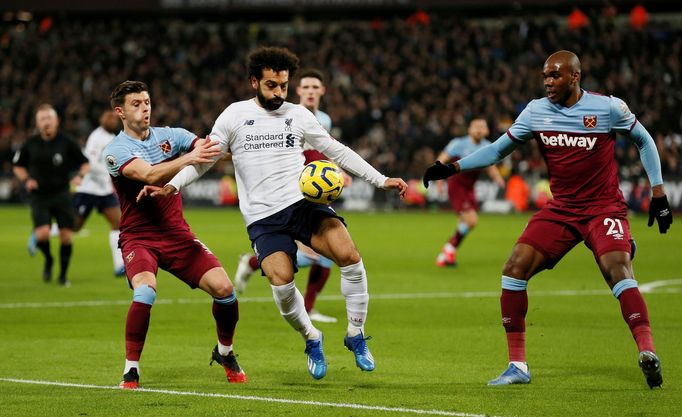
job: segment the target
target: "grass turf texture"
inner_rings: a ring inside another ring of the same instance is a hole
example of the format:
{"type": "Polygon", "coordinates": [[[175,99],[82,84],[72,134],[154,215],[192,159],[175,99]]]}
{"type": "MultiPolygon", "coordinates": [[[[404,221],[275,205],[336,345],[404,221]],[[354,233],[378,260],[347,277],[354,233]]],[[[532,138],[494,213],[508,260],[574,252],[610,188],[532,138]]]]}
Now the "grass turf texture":
{"type": "MultiPolygon", "coordinates": [[[[646,295],[657,349],[663,365],[664,389],[649,390],[637,365],[637,350],[615,299],[609,294],[589,251],[580,244],[552,271],[543,272],[530,282],[527,325],[528,357],[534,381],[528,386],[488,387],[484,384],[506,368],[506,345],[499,313],[500,270],[528,217],[485,215],[458,252],[459,267],[441,270],[434,265],[435,255],[456,225],[452,213],[343,213],[367,267],[371,297],[367,327],[378,368],[372,373],[360,373],[342,342],[345,329],[345,308],[339,292],[339,273],[336,267],[317,306],[322,312],[339,317],[340,323],[317,325],[324,332],[329,371],[325,379],[315,382],[307,375],[303,341],[280,317],[265,279],[255,274],[241,299],[235,349],[250,380],[246,385],[227,385],[222,368],[207,365],[216,339],[209,297],[199,290],[193,291],[167,273],[159,273],[158,295],[141,364],[141,385],[145,388],[379,406],[503,416],[679,416],[682,399],[682,326],[680,319],[681,283],[646,295]],[[598,291],[591,295],[557,295],[560,290],[598,291]],[[420,297],[392,298],[381,295],[415,293],[420,297]]],[[[121,378],[124,355],[124,322],[132,294],[124,279],[114,278],[103,217],[93,214],[86,227],[89,234],[75,237],[69,289],[41,282],[42,255],[29,259],[25,245],[31,225],[27,207],[3,207],[0,242],[3,270],[0,283],[0,377],[114,387],[121,378]],[[103,301],[103,305],[32,308],[8,304],[77,302],[103,301]]],[[[0,381],[0,416],[236,416],[285,415],[346,416],[417,415],[412,413],[266,402],[244,399],[202,397],[37,385],[0,381]]],[[[682,235],[675,227],[666,236],[646,227],[643,216],[629,219],[639,249],[633,266],[639,283],[680,278],[682,235]]],[[[238,255],[250,249],[242,218],[236,210],[188,210],[185,215],[194,232],[218,257],[232,276],[238,255]]],[[[302,291],[308,276],[304,268],[296,279],[302,291]]],[[[52,239],[52,255],[58,255],[58,241],[52,239]]]]}

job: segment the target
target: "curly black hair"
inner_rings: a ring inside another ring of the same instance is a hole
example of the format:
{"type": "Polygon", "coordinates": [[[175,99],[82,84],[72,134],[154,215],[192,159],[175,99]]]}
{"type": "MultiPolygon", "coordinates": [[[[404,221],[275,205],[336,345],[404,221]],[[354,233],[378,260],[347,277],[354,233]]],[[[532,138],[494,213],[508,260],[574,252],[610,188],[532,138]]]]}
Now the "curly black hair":
{"type": "Polygon", "coordinates": [[[261,47],[250,53],[247,60],[247,64],[249,73],[249,77],[254,76],[257,80],[261,80],[263,76],[263,70],[268,69],[272,70],[276,72],[287,70],[292,79],[299,67],[299,58],[286,48],[276,47],[261,47]]]}

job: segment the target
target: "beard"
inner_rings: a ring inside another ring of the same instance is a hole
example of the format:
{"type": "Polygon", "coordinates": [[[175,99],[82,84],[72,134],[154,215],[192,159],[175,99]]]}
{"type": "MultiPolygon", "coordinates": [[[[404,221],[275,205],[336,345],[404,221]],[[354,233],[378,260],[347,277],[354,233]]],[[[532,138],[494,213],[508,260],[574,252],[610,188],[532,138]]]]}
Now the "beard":
{"type": "Polygon", "coordinates": [[[279,98],[266,99],[262,93],[260,87],[257,90],[257,96],[258,100],[265,109],[271,111],[279,109],[283,103],[285,99],[279,98]]]}

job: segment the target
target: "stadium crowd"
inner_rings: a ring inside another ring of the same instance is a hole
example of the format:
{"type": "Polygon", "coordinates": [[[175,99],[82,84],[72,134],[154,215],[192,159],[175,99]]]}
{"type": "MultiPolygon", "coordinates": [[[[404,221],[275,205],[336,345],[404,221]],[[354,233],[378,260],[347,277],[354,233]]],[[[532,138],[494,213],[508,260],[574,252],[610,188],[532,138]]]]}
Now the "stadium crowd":
{"type": "MultiPolygon", "coordinates": [[[[654,136],[661,156],[664,175],[682,175],[680,156],[682,152],[682,23],[669,20],[635,30],[627,20],[593,14],[581,29],[569,29],[563,16],[516,16],[499,19],[482,18],[468,19],[419,13],[411,17],[379,20],[309,22],[297,19],[287,23],[225,23],[214,18],[154,16],[134,20],[113,16],[38,16],[29,23],[0,22],[0,159],[3,176],[11,176],[11,155],[34,129],[34,111],[44,101],[53,104],[62,118],[62,130],[83,141],[96,125],[100,112],[108,106],[110,90],[124,79],[141,79],[150,85],[156,125],[182,126],[201,135],[208,132],[219,113],[232,102],[249,97],[248,84],[243,81],[245,53],[259,43],[283,45],[300,55],[303,66],[319,67],[327,73],[328,92],[321,106],[333,119],[333,135],[352,147],[385,174],[417,179],[451,137],[465,134],[468,121],[477,114],[489,119],[492,140],[504,132],[530,99],[544,96],[539,72],[548,53],[564,48],[577,52],[583,63],[583,88],[622,97],[654,136]]],[[[645,178],[635,147],[622,138],[616,151],[623,179],[645,178]]],[[[512,158],[513,169],[520,173],[541,170],[545,167],[534,144],[512,158]]]]}

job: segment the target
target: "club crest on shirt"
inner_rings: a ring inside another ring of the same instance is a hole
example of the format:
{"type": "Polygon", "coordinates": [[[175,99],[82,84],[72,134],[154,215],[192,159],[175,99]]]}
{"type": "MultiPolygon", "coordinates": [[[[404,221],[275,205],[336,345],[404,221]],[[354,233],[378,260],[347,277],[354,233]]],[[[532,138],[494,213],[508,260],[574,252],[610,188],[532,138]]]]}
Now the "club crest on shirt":
{"type": "Polygon", "coordinates": [[[135,256],[135,252],[133,249],[126,257],[126,258],[127,263],[131,263],[135,256]]]}
{"type": "Polygon", "coordinates": [[[159,145],[161,150],[164,154],[167,154],[171,152],[171,145],[169,141],[170,140],[166,140],[159,145]]]}
{"type": "Polygon", "coordinates": [[[285,130],[287,131],[291,131],[291,125],[293,121],[293,118],[287,118],[289,119],[285,119],[285,130]]]}
{"type": "Polygon", "coordinates": [[[591,129],[596,127],[597,123],[597,116],[595,115],[591,115],[589,116],[583,116],[583,123],[586,128],[591,129]]]}

